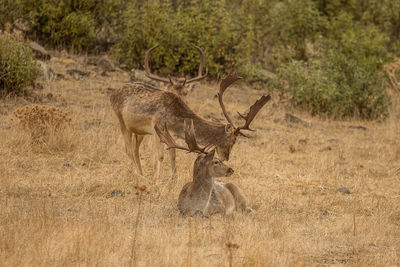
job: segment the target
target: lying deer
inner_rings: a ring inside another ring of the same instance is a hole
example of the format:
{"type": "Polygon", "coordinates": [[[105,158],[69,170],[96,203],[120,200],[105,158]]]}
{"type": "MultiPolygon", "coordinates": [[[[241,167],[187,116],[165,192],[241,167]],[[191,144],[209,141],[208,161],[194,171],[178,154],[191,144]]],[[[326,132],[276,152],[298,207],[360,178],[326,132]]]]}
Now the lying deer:
{"type": "Polygon", "coordinates": [[[197,76],[193,78],[188,80],[184,77],[173,77],[169,76],[168,78],[164,78],[156,75],[151,72],[149,65],[149,61],[150,53],[160,45],[156,45],[146,51],[144,59],[144,64],[146,76],[151,79],[162,82],[167,84],[167,90],[175,93],[181,96],[186,96],[190,90],[189,85],[190,83],[204,79],[207,75],[207,73],[203,74],[203,69],[205,64],[206,58],[206,52],[197,46],[192,44],[192,46],[197,49],[200,54],[200,62],[197,76]]]}
{"type": "MultiPolygon", "coordinates": [[[[224,124],[206,120],[201,117],[191,110],[181,97],[174,93],[162,90],[140,83],[129,84],[120,89],[114,91],[110,97],[110,101],[119,121],[125,144],[125,149],[128,155],[135,163],[140,174],[143,175],[139,154],[139,148],[145,135],[153,135],[155,148],[157,154],[155,178],[158,178],[160,173],[160,167],[163,160],[163,147],[154,131],[154,125],[167,125],[170,130],[176,135],[181,137],[184,136],[184,120],[187,119],[193,120],[195,130],[200,144],[210,144],[215,145],[218,154],[221,160],[229,160],[231,150],[236,141],[238,135],[243,135],[242,130],[251,130],[249,127],[259,110],[270,100],[270,96],[263,96],[250,107],[250,110],[246,116],[240,115],[245,121],[243,126],[235,127],[232,120],[226,110],[222,98],[224,92],[231,84],[241,78],[234,72],[221,81],[220,88],[218,96],[220,105],[228,124],[224,124]]],[[[177,175],[175,161],[176,153],[174,149],[169,149],[169,153],[171,161],[172,177],[176,179],[177,175]]]]}
{"type": "Polygon", "coordinates": [[[214,157],[215,153],[215,148],[208,153],[205,148],[201,148],[196,141],[193,120],[189,123],[185,119],[185,140],[188,147],[181,146],[176,143],[168,131],[166,125],[162,131],[156,124],[155,130],[161,141],[167,145],[169,149],[180,149],[190,152],[194,152],[199,154],[194,164],[193,175],[193,181],[186,184],[181,190],[178,201],[178,208],[182,214],[192,216],[198,213],[207,217],[216,213],[229,214],[236,209],[243,211],[247,210],[246,200],[240,189],[232,183],[224,183],[219,181],[215,181],[214,178],[219,177],[230,176],[234,173],[233,169],[214,157]]]}

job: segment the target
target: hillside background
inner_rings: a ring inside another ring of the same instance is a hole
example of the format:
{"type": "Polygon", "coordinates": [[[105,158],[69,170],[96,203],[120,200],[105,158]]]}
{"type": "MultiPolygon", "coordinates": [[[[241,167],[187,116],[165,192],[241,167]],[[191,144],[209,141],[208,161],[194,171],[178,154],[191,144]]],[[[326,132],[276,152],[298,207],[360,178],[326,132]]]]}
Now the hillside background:
{"type": "Polygon", "coordinates": [[[375,119],[387,116],[391,98],[386,94],[387,76],[383,69],[384,64],[394,61],[400,52],[400,1],[352,0],[345,1],[303,0],[190,1],[186,0],[163,1],[93,0],[72,0],[50,1],[28,0],[1,0],[0,11],[0,28],[22,30],[25,36],[36,41],[49,48],[64,49],[80,53],[108,53],[126,68],[141,68],[145,51],[156,44],[162,45],[152,54],[152,68],[161,74],[192,75],[196,73],[199,57],[189,44],[195,44],[207,51],[207,68],[211,77],[219,78],[232,69],[239,69],[248,82],[263,89],[278,90],[290,100],[291,104],[315,114],[337,118],[352,117],[375,119]]]}
{"type": "Polygon", "coordinates": [[[335,1],[288,0],[254,1],[76,1],[0,0],[0,266],[400,266],[400,123],[399,62],[400,1],[335,1]],[[233,176],[220,180],[234,183],[242,189],[254,213],[235,212],[230,216],[215,215],[210,218],[180,216],[176,202],[181,188],[192,179],[192,168],[196,155],[177,152],[178,181],[172,183],[167,151],[159,179],[154,179],[152,139],[146,137],[140,151],[145,176],[138,176],[133,164],[126,154],[118,121],[109,102],[109,95],[129,81],[144,80],[142,66],[144,52],[156,43],[161,45],[151,56],[151,68],[160,75],[196,75],[199,57],[190,44],[195,44],[207,50],[208,79],[197,84],[186,100],[192,109],[206,119],[225,122],[216,94],[220,78],[233,69],[239,70],[246,78],[229,89],[224,96],[225,105],[237,125],[241,123],[236,111],[245,112],[262,94],[271,93],[272,99],[253,120],[250,138],[238,138],[228,163],[235,171],[233,176]],[[33,40],[50,52],[39,57],[31,50],[33,40]]]}

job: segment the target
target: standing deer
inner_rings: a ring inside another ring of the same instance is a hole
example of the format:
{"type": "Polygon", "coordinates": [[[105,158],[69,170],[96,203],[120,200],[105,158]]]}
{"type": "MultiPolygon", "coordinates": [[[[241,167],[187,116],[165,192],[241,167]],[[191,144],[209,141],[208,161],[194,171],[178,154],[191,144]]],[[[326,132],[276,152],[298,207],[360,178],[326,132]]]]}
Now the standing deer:
{"type": "MultiPolygon", "coordinates": [[[[139,154],[139,147],[145,135],[151,135],[155,138],[154,143],[157,155],[155,177],[158,178],[160,173],[160,167],[163,160],[163,147],[154,131],[154,125],[167,125],[170,130],[178,136],[184,136],[184,120],[189,119],[193,120],[195,130],[200,144],[214,144],[221,160],[229,160],[229,156],[232,148],[236,141],[238,135],[243,135],[241,130],[252,130],[248,127],[259,111],[270,99],[270,95],[263,96],[252,105],[246,116],[240,115],[245,121],[243,126],[235,127],[225,108],[222,98],[224,92],[231,84],[241,78],[235,71],[221,81],[220,88],[218,96],[220,105],[224,115],[229,123],[225,124],[205,120],[190,109],[180,96],[174,93],[162,90],[140,83],[135,83],[127,85],[113,92],[110,97],[110,101],[120,123],[120,127],[124,138],[125,148],[128,155],[135,163],[140,174],[143,175],[139,154]]],[[[169,149],[169,153],[171,161],[172,178],[177,179],[175,159],[176,155],[175,149],[169,149]]]]}
{"type": "Polygon", "coordinates": [[[185,151],[198,153],[194,166],[193,173],[193,181],[186,184],[181,190],[178,201],[178,208],[182,214],[192,216],[198,213],[207,217],[217,213],[230,214],[236,209],[243,211],[247,210],[246,200],[240,189],[232,183],[224,183],[219,181],[215,181],[214,178],[219,177],[230,176],[234,173],[233,169],[226,165],[218,159],[214,158],[215,152],[215,148],[208,153],[205,148],[201,148],[196,141],[193,120],[188,123],[188,120],[185,120],[185,140],[188,146],[184,147],[177,144],[169,133],[166,125],[162,131],[156,124],[155,130],[161,141],[167,145],[169,149],[180,149],[185,151]]]}
{"type": "Polygon", "coordinates": [[[190,83],[204,79],[207,75],[207,73],[203,74],[203,69],[205,64],[206,58],[206,52],[196,45],[191,45],[197,49],[200,54],[200,62],[197,76],[193,78],[188,80],[184,77],[173,77],[169,76],[168,78],[164,78],[151,73],[149,65],[149,61],[150,53],[160,45],[156,45],[147,50],[145,54],[144,61],[145,73],[148,78],[158,81],[163,82],[167,84],[167,90],[175,93],[181,96],[186,96],[189,91],[189,87],[188,87],[190,83]]]}

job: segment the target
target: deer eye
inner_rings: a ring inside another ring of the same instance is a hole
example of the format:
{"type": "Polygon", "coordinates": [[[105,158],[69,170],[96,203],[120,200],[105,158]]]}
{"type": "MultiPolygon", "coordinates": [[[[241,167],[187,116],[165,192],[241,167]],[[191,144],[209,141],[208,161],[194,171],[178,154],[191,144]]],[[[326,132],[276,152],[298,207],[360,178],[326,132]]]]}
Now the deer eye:
{"type": "Polygon", "coordinates": [[[218,165],[218,163],[220,162],[216,161],[215,160],[214,165],[218,165]]]}

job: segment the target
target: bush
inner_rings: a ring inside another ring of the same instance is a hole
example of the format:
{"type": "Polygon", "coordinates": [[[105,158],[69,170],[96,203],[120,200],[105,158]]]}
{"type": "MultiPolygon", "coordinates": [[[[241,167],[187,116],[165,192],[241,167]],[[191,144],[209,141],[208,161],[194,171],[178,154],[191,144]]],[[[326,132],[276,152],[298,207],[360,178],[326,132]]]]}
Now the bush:
{"type": "Polygon", "coordinates": [[[300,1],[296,0],[283,0],[275,3],[269,12],[270,43],[272,42],[277,50],[276,54],[285,54],[285,50],[291,55],[289,56],[298,59],[306,59],[306,41],[312,41],[319,35],[321,30],[326,23],[324,19],[317,10],[315,3],[311,0],[300,1]],[[282,46],[284,46],[283,52],[282,50],[282,46]]]}
{"type": "Polygon", "coordinates": [[[307,62],[295,60],[281,68],[278,73],[280,79],[279,88],[283,89],[288,84],[292,103],[311,112],[310,113],[337,118],[350,117],[354,116],[366,119],[375,119],[381,117],[385,117],[388,113],[388,108],[390,104],[390,98],[385,92],[386,80],[379,75],[377,71],[372,71],[371,67],[334,49],[327,49],[322,51],[307,62]]]}
{"type": "Polygon", "coordinates": [[[7,23],[15,22],[12,20],[14,20],[21,17],[23,13],[22,8],[19,1],[17,0],[0,0],[0,29],[4,29],[7,23]]]}
{"type": "Polygon", "coordinates": [[[15,40],[11,35],[5,34],[0,35],[0,93],[1,95],[22,93],[25,87],[33,82],[39,73],[39,70],[32,51],[24,42],[15,40]]]}
{"type": "Polygon", "coordinates": [[[208,0],[202,1],[183,1],[174,5],[169,2],[153,0],[147,2],[142,5],[132,4],[128,7],[123,19],[123,27],[125,31],[122,35],[120,41],[113,49],[113,54],[120,62],[132,67],[138,68],[142,66],[145,51],[157,43],[161,45],[151,56],[152,68],[165,74],[196,75],[199,62],[198,52],[189,45],[195,44],[207,51],[207,67],[211,76],[219,77],[224,76],[228,69],[237,68],[248,74],[249,64],[256,63],[264,48],[260,45],[261,31],[255,17],[247,16],[245,6],[238,11],[221,0],[217,1],[208,0]]]}
{"type": "Polygon", "coordinates": [[[43,41],[52,46],[60,46],[72,47],[78,50],[87,50],[96,48],[107,39],[116,38],[114,32],[119,24],[122,11],[125,7],[126,0],[106,0],[102,1],[88,0],[80,0],[76,1],[68,0],[52,0],[48,1],[34,0],[20,0],[24,16],[29,22],[31,28],[29,35],[35,38],[43,41]]]}
{"type": "Polygon", "coordinates": [[[210,76],[221,77],[233,68],[239,70],[246,78],[246,82],[256,82],[264,86],[266,81],[275,76],[266,70],[280,73],[279,87],[283,88],[283,74],[289,77],[288,82],[293,86],[298,84],[305,91],[291,91],[293,103],[309,109],[312,113],[327,114],[335,116],[359,116],[369,118],[379,117],[386,112],[389,101],[383,90],[383,80],[376,76],[386,62],[400,53],[400,0],[331,0],[230,0],[156,0],[142,1],[114,0],[47,0],[2,0],[0,22],[0,27],[20,17],[31,26],[29,36],[43,41],[52,46],[60,45],[93,52],[99,52],[99,46],[106,48],[116,41],[110,50],[115,58],[129,67],[142,68],[144,52],[157,43],[161,46],[152,53],[151,60],[152,70],[167,75],[196,75],[199,62],[198,52],[189,45],[194,43],[207,51],[207,66],[210,76]],[[346,96],[350,101],[342,102],[346,96]],[[303,75],[311,80],[305,81],[303,75]],[[303,85],[297,81],[303,79],[303,85]]]}
{"type": "Polygon", "coordinates": [[[32,144],[39,144],[48,142],[52,138],[57,137],[55,136],[61,137],[67,125],[71,120],[67,113],[55,107],[50,106],[36,105],[32,105],[21,108],[19,108],[14,111],[14,115],[18,120],[19,125],[28,133],[30,134],[32,144]]]}
{"type": "Polygon", "coordinates": [[[52,40],[59,44],[68,45],[73,48],[77,48],[79,49],[91,47],[94,45],[96,36],[95,31],[95,22],[89,13],[75,12],[69,14],[65,16],[59,24],[59,30],[52,30],[51,35],[52,40]]]}

